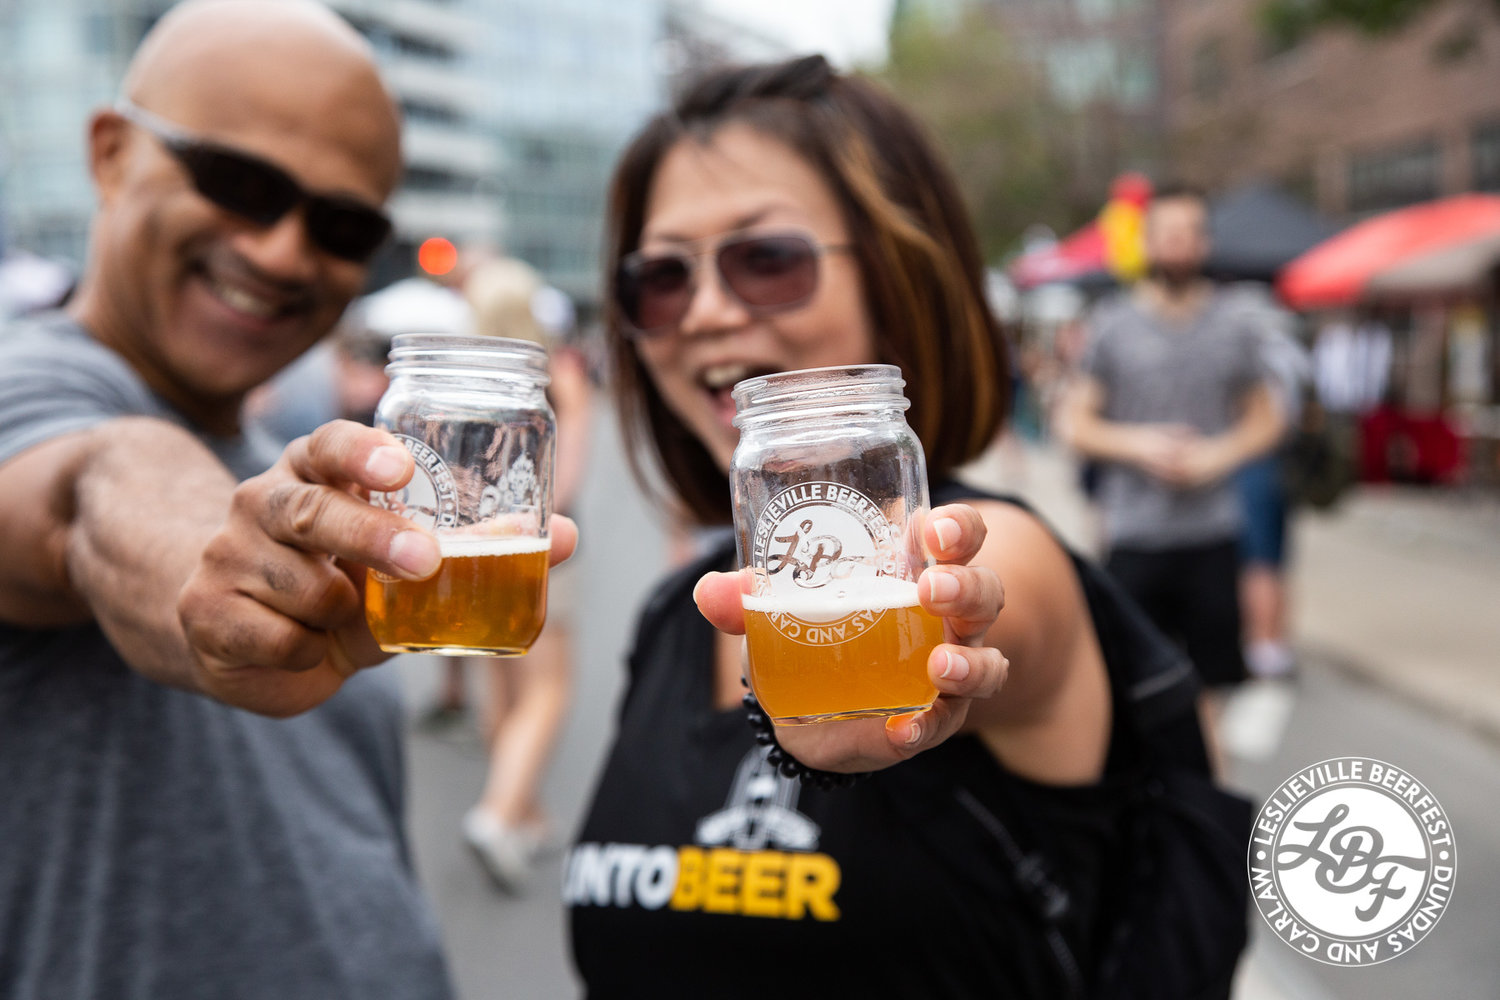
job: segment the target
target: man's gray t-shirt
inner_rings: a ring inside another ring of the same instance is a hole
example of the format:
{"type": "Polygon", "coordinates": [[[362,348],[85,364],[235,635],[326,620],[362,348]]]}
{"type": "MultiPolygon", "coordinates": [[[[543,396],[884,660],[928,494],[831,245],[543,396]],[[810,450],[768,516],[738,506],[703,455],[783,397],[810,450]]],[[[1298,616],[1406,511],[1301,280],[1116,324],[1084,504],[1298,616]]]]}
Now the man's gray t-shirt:
{"type": "MultiPolygon", "coordinates": [[[[1196,317],[1177,325],[1148,313],[1132,295],[1123,292],[1101,303],[1089,320],[1089,342],[1080,368],[1098,381],[1104,391],[1103,418],[1111,422],[1185,424],[1208,436],[1225,431],[1238,421],[1247,392],[1263,377],[1259,325],[1267,320],[1264,307],[1256,297],[1232,288],[1215,290],[1196,317]]],[[[1108,547],[1157,550],[1235,540],[1243,518],[1233,483],[1229,479],[1192,489],[1176,488],[1128,464],[1104,463],[1098,490],[1108,547]]]]}
{"type": "MultiPolygon", "coordinates": [[[[0,623],[0,995],[9,1000],[201,1000],[208,997],[254,1000],[439,1000],[452,996],[435,921],[413,878],[402,825],[404,788],[400,707],[393,679],[376,670],[358,673],[326,704],[294,718],[276,721],[152,683],[128,668],[95,625],[33,630],[0,623]]],[[[39,443],[125,415],[149,415],[189,426],[143,385],[125,362],[59,313],[0,330],[0,464],[39,443]]],[[[249,440],[202,438],[239,477],[256,474],[275,457],[249,440]]]]}

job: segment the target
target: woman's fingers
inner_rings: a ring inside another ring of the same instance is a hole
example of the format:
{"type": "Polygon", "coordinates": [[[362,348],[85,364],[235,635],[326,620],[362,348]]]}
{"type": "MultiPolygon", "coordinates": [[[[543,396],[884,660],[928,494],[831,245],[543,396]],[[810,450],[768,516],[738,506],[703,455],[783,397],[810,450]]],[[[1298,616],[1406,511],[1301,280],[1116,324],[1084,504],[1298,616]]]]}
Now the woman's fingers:
{"type": "Polygon", "coordinates": [[[877,770],[893,765],[944,742],[961,730],[973,699],[990,697],[1002,687],[1010,664],[995,647],[975,647],[946,643],[936,646],[927,662],[929,677],[940,693],[928,709],[882,720],[870,719],[777,728],[777,736],[784,749],[805,765],[819,769],[842,772],[877,770]]]}
{"type": "Polygon", "coordinates": [[[918,596],[924,608],[931,613],[944,619],[949,641],[972,645],[980,644],[1004,606],[1004,589],[997,575],[986,567],[943,565],[926,569],[918,580],[918,596]]]}
{"type": "Polygon", "coordinates": [[[923,539],[928,551],[940,563],[966,564],[978,553],[984,542],[987,532],[985,524],[978,511],[965,504],[949,504],[932,509],[926,518],[923,539]]]}
{"type": "Polygon", "coordinates": [[[701,614],[720,631],[733,635],[742,635],[745,631],[744,616],[741,597],[746,591],[747,580],[744,571],[729,572],[711,572],[704,575],[695,587],[693,595],[701,614]]]}
{"type": "Polygon", "coordinates": [[[975,699],[990,698],[999,691],[1006,679],[1009,663],[1000,650],[989,646],[969,646],[945,643],[934,648],[928,659],[929,678],[942,696],[975,699]]]}

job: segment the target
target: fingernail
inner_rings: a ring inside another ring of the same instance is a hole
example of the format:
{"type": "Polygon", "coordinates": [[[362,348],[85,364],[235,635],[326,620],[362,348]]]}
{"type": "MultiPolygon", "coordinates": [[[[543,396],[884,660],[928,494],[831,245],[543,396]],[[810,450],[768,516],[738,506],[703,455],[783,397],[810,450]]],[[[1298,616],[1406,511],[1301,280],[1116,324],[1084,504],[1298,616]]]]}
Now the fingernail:
{"type": "Polygon", "coordinates": [[[921,739],[921,731],[920,726],[917,722],[913,721],[910,726],[909,733],[906,743],[909,746],[916,744],[921,739]]]}
{"type": "Polygon", "coordinates": [[[929,589],[931,600],[935,602],[947,602],[953,600],[959,595],[960,587],[958,580],[953,574],[942,572],[929,572],[929,589]]]}
{"type": "Polygon", "coordinates": [[[945,666],[940,675],[941,678],[956,681],[962,681],[969,675],[970,667],[966,659],[961,655],[945,650],[947,661],[945,666]]]}
{"type": "Polygon", "coordinates": [[[367,461],[366,472],[372,481],[379,483],[390,483],[396,480],[405,468],[406,456],[404,451],[391,446],[380,446],[373,451],[367,461]]]}
{"type": "Polygon", "coordinates": [[[946,517],[935,519],[932,526],[938,538],[940,548],[945,551],[951,548],[959,539],[961,535],[961,528],[956,520],[946,517]]]}
{"type": "Polygon", "coordinates": [[[388,558],[393,565],[412,578],[423,579],[436,572],[441,562],[441,553],[437,545],[430,537],[415,531],[402,531],[393,538],[389,547],[388,558]]]}

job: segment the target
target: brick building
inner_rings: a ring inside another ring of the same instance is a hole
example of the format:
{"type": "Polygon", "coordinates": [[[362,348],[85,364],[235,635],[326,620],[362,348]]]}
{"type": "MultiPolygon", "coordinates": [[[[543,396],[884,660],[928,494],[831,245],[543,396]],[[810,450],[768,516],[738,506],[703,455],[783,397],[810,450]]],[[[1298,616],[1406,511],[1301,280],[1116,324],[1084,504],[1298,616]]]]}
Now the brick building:
{"type": "Polygon", "coordinates": [[[1260,0],[1160,0],[1163,37],[1162,96],[1172,169],[1214,191],[1251,179],[1277,180],[1332,217],[1356,216],[1461,191],[1500,190],[1500,8],[1490,0],[1441,0],[1391,36],[1371,36],[1343,26],[1318,29],[1293,47],[1279,49],[1260,27],[1260,0]]]}

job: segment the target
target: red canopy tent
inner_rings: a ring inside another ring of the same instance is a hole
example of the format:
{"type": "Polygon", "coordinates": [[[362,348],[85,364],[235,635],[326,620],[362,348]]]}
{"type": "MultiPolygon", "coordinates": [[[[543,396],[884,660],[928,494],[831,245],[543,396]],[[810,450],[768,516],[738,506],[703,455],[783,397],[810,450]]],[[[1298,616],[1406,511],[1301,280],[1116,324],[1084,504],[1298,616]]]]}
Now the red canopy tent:
{"type": "Polygon", "coordinates": [[[1106,270],[1106,251],[1104,235],[1097,222],[1090,222],[1061,241],[1022,255],[1014,260],[1008,269],[1011,278],[1018,288],[1025,290],[1048,283],[1071,281],[1106,270]]]}
{"type": "Polygon", "coordinates": [[[1396,298],[1458,290],[1475,286],[1500,259],[1500,195],[1464,194],[1392,211],[1364,221],[1321,243],[1287,265],[1277,284],[1285,303],[1296,309],[1329,308],[1353,304],[1374,297],[1396,298]]]}

